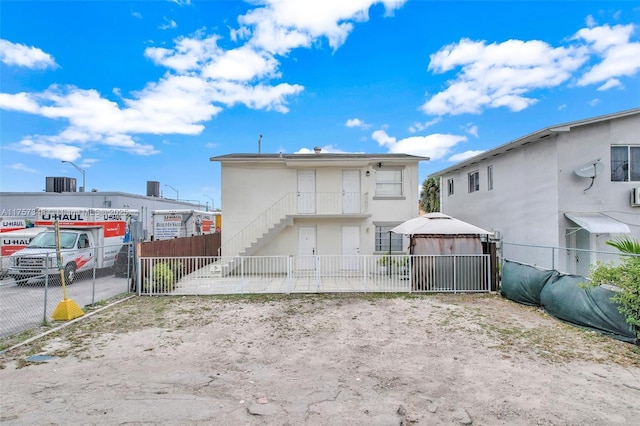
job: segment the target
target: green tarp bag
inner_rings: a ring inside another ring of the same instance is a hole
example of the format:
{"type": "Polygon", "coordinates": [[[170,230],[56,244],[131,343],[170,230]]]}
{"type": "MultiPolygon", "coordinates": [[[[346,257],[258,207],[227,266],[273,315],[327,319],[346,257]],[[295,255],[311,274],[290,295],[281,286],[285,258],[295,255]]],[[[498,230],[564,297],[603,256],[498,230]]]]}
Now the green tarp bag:
{"type": "Polygon", "coordinates": [[[502,272],[501,295],[508,299],[522,304],[536,306],[541,306],[540,297],[540,293],[547,282],[558,275],[558,272],[551,270],[545,270],[511,261],[505,260],[503,266],[502,272]]]}
{"type": "Polygon", "coordinates": [[[606,334],[619,340],[631,343],[638,343],[631,325],[627,323],[625,317],[618,310],[618,304],[611,299],[615,292],[603,286],[591,287],[583,285],[587,281],[583,276],[561,274],[549,281],[542,290],[540,296],[541,303],[546,312],[552,316],[567,323],[606,334]]]}

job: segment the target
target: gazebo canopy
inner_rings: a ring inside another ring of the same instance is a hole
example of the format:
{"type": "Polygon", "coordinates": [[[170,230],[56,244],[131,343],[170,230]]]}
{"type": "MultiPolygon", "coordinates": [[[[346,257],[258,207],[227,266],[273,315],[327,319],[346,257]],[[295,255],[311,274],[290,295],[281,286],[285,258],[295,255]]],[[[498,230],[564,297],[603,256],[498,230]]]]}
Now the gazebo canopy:
{"type": "Polygon", "coordinates": [[[398,234],[415,235],[419,234],[466,235],[490,235],[494,232],[487,231],[476,226],[452,217],[442,213],[435,212],[423,215],[419,217],[413,218],[395,227],[391,231],[398,234]]]}

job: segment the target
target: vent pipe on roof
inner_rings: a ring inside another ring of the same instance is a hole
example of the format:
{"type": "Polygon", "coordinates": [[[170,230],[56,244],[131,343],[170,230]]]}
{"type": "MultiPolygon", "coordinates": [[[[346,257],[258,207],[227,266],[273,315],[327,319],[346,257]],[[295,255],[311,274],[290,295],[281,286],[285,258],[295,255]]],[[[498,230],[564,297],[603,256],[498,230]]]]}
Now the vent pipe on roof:
{"type": "Polygon", "coordinates": [[[321,152],[321,148],[317,146],[315,148],[314,146],[314,151],[317,155],[318,154],[321,152]]]}

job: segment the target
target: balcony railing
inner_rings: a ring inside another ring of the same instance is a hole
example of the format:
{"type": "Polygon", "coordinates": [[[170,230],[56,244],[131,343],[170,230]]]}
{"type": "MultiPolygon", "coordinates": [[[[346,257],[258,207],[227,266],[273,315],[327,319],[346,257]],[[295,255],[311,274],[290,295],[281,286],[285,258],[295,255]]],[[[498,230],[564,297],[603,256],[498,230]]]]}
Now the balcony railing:
{"type": "Polygon", "coordinates": [[[241,231],[222,242],[222,254],[229,256],[243,254],[249,247],[274,229],[287,224],[287,220],[298,215],[360,215],[368,213],[368,193],[359,193],[339,192],[335,193],[313,192],[294,192],[286,194],[244,227],[241,231]]]}

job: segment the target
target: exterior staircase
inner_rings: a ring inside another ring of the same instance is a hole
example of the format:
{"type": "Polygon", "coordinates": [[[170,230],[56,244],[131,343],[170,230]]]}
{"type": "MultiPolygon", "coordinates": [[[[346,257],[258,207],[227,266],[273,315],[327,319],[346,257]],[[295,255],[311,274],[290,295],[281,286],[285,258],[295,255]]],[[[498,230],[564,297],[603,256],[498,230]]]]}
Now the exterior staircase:
{"type": "Polygon", "coordinates": [[[222,256],[229,259],[224,266],[227,271],[235,269],[233,258],[252,256],[272,240],[286,228],[293,225],[295,217],[309,213],[299,213],[300,203],[312,199],[314,209],[312,214],[321,215],[347,215],[351,214],[362,215],[368,210],[367,193],[304,193],[292,192],[286,194],[272,205],[260,214],[242,230],[227,240],[223,240],[221,247],[222,256]],[[351,206],[357,206],[352,213],[344,213],[346,201],[351,206]]]}

